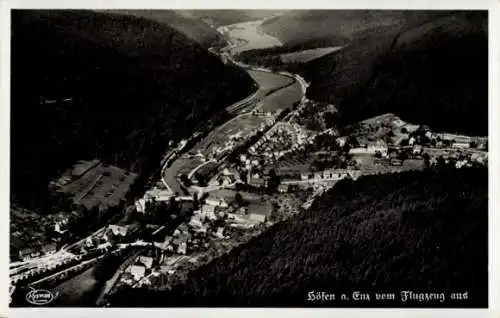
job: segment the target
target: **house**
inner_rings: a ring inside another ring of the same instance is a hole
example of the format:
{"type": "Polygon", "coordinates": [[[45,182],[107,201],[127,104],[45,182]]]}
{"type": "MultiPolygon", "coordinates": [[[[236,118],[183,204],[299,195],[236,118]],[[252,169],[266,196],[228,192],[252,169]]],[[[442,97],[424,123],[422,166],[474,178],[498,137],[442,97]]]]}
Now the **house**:
{"type": "Polygon", "coordinates": [[[283,193],[284,193],[288,192],[288,185],[284,184],[280,184],[278,187],[278,192],[283,193]]]}
{"type": "Polygon", "coordinates": [[[351,148],[348,153],[351,155],[358,155],[362,154],[367,155],[365,154],[370,154],[370,153],[367,148],[363,147],[354,147],[356,148],[351,148]]]}
{"type": "Polygon", "coordinates": [[[250,214],[249,215],[249,220],[254,221],[252,222],[257,222],[261,223],[266,221],[266,216],[264,214],[260,214],[252,213],[250,214]]]}
{"type": "Polygon", "coordinates": [[[143,197],[135,202],[136,211],[141,213],[145,213],[146,205],[146,201],[143,197]]]}
{"type": "Polygon", "coordinates": [[[402,160],[396,159],[392,159],[391,161],[391,165],[394,166],[402,166],[403,163],[402,160]]]}
{"type": "Polygon", "coordinates": [[[371,153],[375,154],[375,153],[379,152],[384,156],[386,156],[388,152],[388,148],[387,144],[383,141],[382,140],[378,140],[375,144],[372,144],[368,145],[368,152],[371,153]]]}
{"type": "Polygon", "coordinates": [[[56,243],[49,243],[51,244],[44,245],[42,248],[43,253],[46,254],[51,254],[55,253],[57,249],[55,248],[57,247],[56,243]]]}
{"type": "Polygon", "coordinates": [[[129,272],[133,275],[133,277],[136,281],[139,280],[145,276],[146,269],[144,266],[140,265],[133,265],[129,268],[129,272]]]}
{"type": "Polygon", "coordinates": [[[321,172],[315,172],[314,175],[314,180],[319,180],[323,179],[323,173],[321,172]]]}
{"type": "Polygon", "coordinates": [[[217,218],[215,214],[215,206],[206,204],[201,207],[201,215],[210,219],[210,220],[214,220],[217,218]]]}
{"type": "Polygon", "coordinates": [[[112,231],[113,235],[122,236],[126,236],[127,234],[128,228],[125,226],[113,225],[109,225],[108,229],[112,231]]]}
{"type": "Polygon", "coordinates": [[[461,168],[467,165],[468,161],[467,163],[467,160],[460,160],[456,162],[455,165],[456,168],[461,168]]]}
{"type": "Polygon", "coordinates": [[[414,155],[418,155],[422,153],[422,149],[423,150],[421,145],[414,145],[413,149],[413,153],[414,155]]]}
{"type": "Polygon", "coordinates": [[[31,259],[35,258],[41,255],[40,251],[39,249],[31,248],[27,248],[25,249],[21,249],[19,252],[19,256],[23,261],[27,261],[31,259]]]}
{"type": "Polygon", "coordinates": [[[301,180],[308,180],[309,178],[309,174],[307,173],[301,173],[301,180]]]}
{"type": "Polygon", "coordinates": [[[185,255],[187,251],[187,243],[185,242],[181,242],[178,246],[177,253],[180,254],[185,255]]]}
{"type": "Polygon", "coordinates": [[[408,124],[403,127],[406,128],[407,132],[410,133],[417,131],[420,127],[420,125],[419,125],[408,124]]]}
{"type": "Polygon", "coordinates": [[[392,120],[392,125],[394,128],[398,128],[402,127],[406,125],[406,122],[405,122],[398,118],[394,118],[396,119],[392,120]]]}
{"type": "Polygon", "coordinates": [[[229,206],[225,200],[221,198],[222,199],[212,199],[208,198],[205,200],[205,204],[207,205],[211,205],[215,207],[219,207],[226,208],[229,206]]]}
{"type": "Polygon", "coordinates": [[[151,269],[152,267],[153,262],[153,258],[151,257],[143,256],[139,256],[139,257],[138,261],[143,264],[145,265],[146,269],[151,269]]]}
{"type": "Polygon", "coordinates": [[[64,234],[67,230],[66,228],[67,224],[68,223],[64,220],[62,221],[56,222],[54,226],[54,231],[60,234],[64,234]]]}
{"type": "Polygon", "coordinates": [[[466,142],[456,142],[452,144],[452,148],[463,149],[471,148],[470,147],[470,143],[466,142]]]}
{"type": "Polygon", "coordinates": [[[193,217],[193,219],[192,217],[189,223],[190,226],[198,228],[203,227],[203,223],[199,220],[198,219],[193,217]]]}
{"type": "Polygon", "coordinates": [[[487,158],[487,154],[473,153],[471,156],[471,161],[475,161],[479,163],[483,163],[485,162],[487,158]]]}
{"type": "Polygon", "coordinates": [[[215,235],[220,238],[224,238],[224,228],[222,227],[218,227],[216,232],[215,235]]]}
{"type": "Polygon", "coordinates": [[[416,140],[412,135],[412,138],[411,136],[408,142],[408,143],[410,146],[414,145],[414,144],[416,140]]]}
{"type": "Polygon", "coordinates": [[[359,170],[349,170],[348,173],[349,177],[353,179],[354,180],[358,179],[362,174],[363,173],[359,170]]]}

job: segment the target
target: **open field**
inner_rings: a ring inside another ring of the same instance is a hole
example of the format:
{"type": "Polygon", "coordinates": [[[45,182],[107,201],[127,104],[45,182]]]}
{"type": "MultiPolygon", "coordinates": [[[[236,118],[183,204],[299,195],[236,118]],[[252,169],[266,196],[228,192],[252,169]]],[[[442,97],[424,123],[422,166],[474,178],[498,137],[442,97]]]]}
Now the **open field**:
{"type": "Polygon", "coordinates": [[[398,172],[412,170],[423,170],[425,167],[423,159],[409,159],[405,160],[401,166],[392,166],[388,163],[376,163],[375,157],[371,156],[353,156],[353,158],[358,164],[359,169],[365,174],[389,173],[394,172],[398,172]]]}
{"type": "Polygon", "coordinates": [[[249,213],[262,214],[269,216],[271,212],[272,205],[269,199],[269,196],[245,192],[243,191],[238,191],[227,189],[220,189],[210,193],[210,196],[216,198],[224,198],[228,202],[233,201],[236,193],[240,193],[245,201],[249,202],[249,205],[245,207],[249,213]]]}
{"type": "Polygon", "coordinates": [[[256,129],[258,129],[260,125],[265,123],[266,121],[265,117],[256,116],[249,114],[244,114],[230,121],[229,121],[213,130],[210,134],[196,145],[193,149],[195,151],[199,150],[207,154],[211,153],[214,147],[221,147],[233,137],[245,138],[254,133],[256,129]]]}
{"type": "Polygon", "coordinates": [[[271,111],[275,111],[279,109],[291,108],[295,102],[299,102],[302,97],[302,93],[300,85],[297,81],[295,83],[268,96],[264,100],[264,106],[260,109],[265,112],[271,111]]]}
{"type": "Polygon", "coordinates": [[[62,283],[56,287],[52,290],[54,293],[58,293],[58,297],[56,299],[56,305],[64,304],[66,306],[80,306],[85,305],[80,302],[85,301],[84,295],[88,293],[94,292],[98,285],[98,281],[94,278],[92,273],[95,267],[92,267],[70,279],[62,283]]]}
{"type": "Polygon", "coordinates": [[[81,204],[90,210],[93,206],[101,207],[114,206],[118,204],[120,200],[124,198],[130,187],[137,177],[137,175],[113,166],[107,166],[103,164],[97,164],[72,180],[56,191],[60,192],[70,194],[76,204],[81,204]]]}
{"type": "Polygon", "coordinates": [[[259,86],[261,91],[264,95],[270,91],[275,89],[281,87],[292,84],[295,79],[278,74],[267,72],[258,71],[252,70],[248,70],[248,74],[253,78],[255,82],[257,82],[259,86]]]}
{"type": "Polygon", "coordinates": [[[333,46],[331,47],[325,47],[305,50],[282,54],[280,56],[282,63],[306,63],[313,60],[341,49],[343,48],[339,46],[333,46]]]}
{"type": "Polygon", "coordinates": [[[165,169],[164,176],[167,183],[173,192],[183,193],[179,183],[177,180],[177,174],[187,174],[193,169],[197,166],[203,162],[199,158],[195,157],[186,158],[183,154],[178,159],[174,161],[168,169],[165,169]]]}

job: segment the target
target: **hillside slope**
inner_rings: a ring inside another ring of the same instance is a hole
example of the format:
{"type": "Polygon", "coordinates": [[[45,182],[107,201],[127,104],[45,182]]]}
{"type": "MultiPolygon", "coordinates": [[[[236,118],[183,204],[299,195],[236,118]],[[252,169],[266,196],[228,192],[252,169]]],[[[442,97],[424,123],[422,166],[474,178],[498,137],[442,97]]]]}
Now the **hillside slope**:
{"type": "Polygon", "coordinates": [[[267,33],[278,38],[283,43],[290,46],[306,42],[319,42],[323,41],[325,46],[334,46],[346,44],[355,39],[368,33],[375,33],[390,28],[426,21],[448,13],[444,11],[374,10],[294,10],[268,20],[263,23],[263,30],[267,33]]]}
{"type": "Polygon", "coordinates": [[[405,172],[400,174],[367,176],[355,182],[344,180],[316,201],[309,210],[275,226],[267,232],[219,259],[214,261],[191,274],[186,284],[167,292],[156,292],[144,290],[124,290],[114,296],[110,303],[114,306],[266,306],[407,307],[487,307],[488,287],[488,174],[485,168],[455,170],[445,168],[439,171],[405,172]],[[309,291],[352,294],[355,290],[371,294],[371,301],[338,300],[325,302],[307,302],[309,291]],[[415,300],[402,303],[399,292],[406,291],[448,294],[445,302],[434,301],[422,302],[415,300]],[[375,300],[374,295],[376,293],[395,293],[395,301],[375,300]],[[468,300],[450,300],[452,292],[459,293],[468,292],[468,300]]]}
{"type": "Polygon", "coordinates": [[[12,11],[11,136],[11,199],[26,205],[37,206],[44,197],[49,180],[77,160],[98,157],[106,162],[144,174],[157,167],[169,140],[181,140],[202,120],[213,116],[216,112],[252,93],[254,82],[244,71],[224,64],[193,40],[164,24],[142,18],[86,11],[12,11]]]}
{"type": "Polygon", "coordinates": [[[176,10],[181,14],[187,17],[202,19],[206,22],[216,27],[224,25],[228,25],[248,21],[259,20],[273,16],[273,15],[282,14],[286,12],[285,10],[234,10],[226,9],[224,10],[176,10]]]}
{"type": "Polygon", "coordinates": [[[486,14],[476,13],[472,15],[459,13],[414,26],[408,26],[399,31],[382,33],[378,35],[372,35],[360,41],[354,41],[342,50],[313,61],[302,67],[301,71],[312,82],[307,94],[310,98],[337,104],[345,120],[349,121],[362,119],[388,112],[394,112],[404,120],[421,124],[426,124],[437,130],[477,135],[487,135],[488,105],[488,43],[486,14]]]}
{"type": "Polygon", "coordinates": [[[209,47],[220,44],[225,42],[220,33],[203,21],[203,20],[189,14],[184,10],[109,10],[109,12],[120,14],[125,14],[144,18],[167,24],[168,25],[185,34],[205,47],[209,47]]]}

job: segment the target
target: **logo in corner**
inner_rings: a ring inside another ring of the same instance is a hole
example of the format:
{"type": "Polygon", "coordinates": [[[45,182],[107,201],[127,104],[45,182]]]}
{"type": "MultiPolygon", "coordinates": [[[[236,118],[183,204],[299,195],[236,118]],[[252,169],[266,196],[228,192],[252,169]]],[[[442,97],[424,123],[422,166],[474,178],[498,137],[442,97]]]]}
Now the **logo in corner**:
{"type": "Polygon", "coordinates": [[[42,289],[38,290],[33,288],[26,294],[26,301],[34,305],[44,305],[48,304],[54,300],[57,295],[58,294],[55,295],[51,292],[47,290],[42,289]]]}

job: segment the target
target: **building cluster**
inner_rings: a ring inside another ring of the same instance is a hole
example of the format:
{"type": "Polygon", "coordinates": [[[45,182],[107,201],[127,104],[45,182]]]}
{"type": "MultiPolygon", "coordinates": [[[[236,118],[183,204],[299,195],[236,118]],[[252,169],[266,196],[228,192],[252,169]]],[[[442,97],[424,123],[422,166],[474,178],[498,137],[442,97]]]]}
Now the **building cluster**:
{"type": "Polygon", "coordinates": [[[349,169],[327,169],[329,170],[320,171],[309,173],[306,172],[301,174],[301,181],[323,181],[321,180],[329,181],[327,180],[338,181],[346,178],[350,178],[356,180],[363,173],[359,170],[349,169]]]}
{"type": "Polygon", "coordinates": [[[241,132],[236,133],[231,135],[226,139],[224,143],[216,145],[217,146],[212,147],[211,157],[218,158],[227,154],[231,152],[235,148],[249,139],[251,136],[264,131],[276,123],[276,115],[274,114],[270,116],[266,116],[266,120],[259,125],[258,128],[254,129],[253,134],[249,135],[245,135],[241,132]]]}
{"type": "Polygon", "coordinates": [[[268,132],[253,145],[249,149],[250,154],[255,157],[260,157],[267,161],[277,160],[289,152],[298,151],[303,149],[307,143],[311,142],[312,133],[304,129],[299,124],[284,123],[280,123],[268,132]]]}
{"type": "Polygon", "coordinates": [[[150,278],[155,275],[158,275],[153,266],[158,262],[151,256],[139,255],[141,256],[136,257],[132,263],[132,264],[126,267],[120,278],[121,283],[135,287],[140,287],[143,285],[150,285],[151,283],[150,278]]]}
{"type": "Polygon", "coordinates": [[[19,252],[19,258],[23,261],[28,261],[35,258],[45,255],[55,254],[57,247],[56,243],[48,243],[48,244],[36,246],[28,248],[21,249],[19,252]]]}

